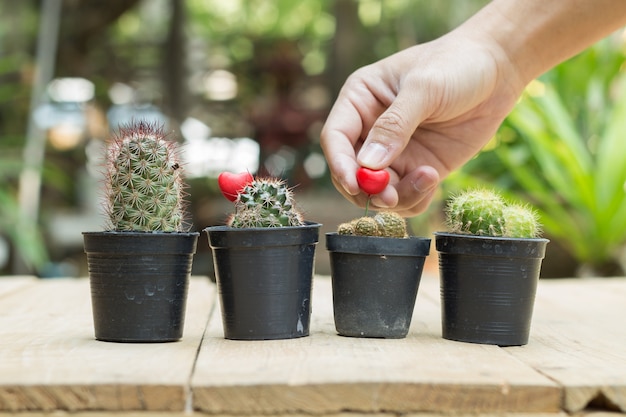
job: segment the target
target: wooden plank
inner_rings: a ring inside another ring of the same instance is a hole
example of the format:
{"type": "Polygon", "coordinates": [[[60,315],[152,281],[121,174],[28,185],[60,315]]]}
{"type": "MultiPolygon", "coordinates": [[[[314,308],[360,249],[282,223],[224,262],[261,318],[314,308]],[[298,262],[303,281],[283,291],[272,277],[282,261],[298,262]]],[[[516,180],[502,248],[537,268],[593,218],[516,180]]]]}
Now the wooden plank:
{"type": "Polygon", "coordinates": [[[507,348],[510,353],[552,379],[564,387],[563,408],[569,412],[577,412],[591,406],[626,412],[626,326],[623,321],[626,316],[626,280],[606,279],[542,280],[539,285],[531,333],[531,342],[527,347],[507,348]]]}
{"type": "MultiPolygon", "coordinates": [[[[207,417],[207,414],[196,412],[150,412],[140,411],[136,412],[123,413],[124,417],[207,417]]],[[[115,415],[110,412],[81,412],[77,413],[57,412],[52,415],[52,417],[111,417],[115,415]]],[[[365,413],[344,412],[328,415],[334,417],[399,417],[399,415],[392,413],[365,413]]],[[[507,414],[506,417],[570,417],[565,413],[517,413],[515,414],[507,414]]],[[[595,413],[592,415],[576,414],[576,417],[623,417],[622,414],[612,413],[595,413]]],[[[19,417],[51,417],[50,413],[38,412],[19,413],[19,417]]],[[[417,414],[405,414],[401,417],[442,417],[442,414],[432,413],[421,413],[417,414]]],[[[245,415],[221,414],[211,414],[211,417],[242,417],[245,415]]],[[[311,417],[311,414],[286,414],[281,417],[311,417]]],[[[458,414],[454,413],[454,417],[478,417],[474,414],[462,413],[458,414]]],[[[500,414],[481,414],[481,417],[504,417],[500,414]]],[[[16,414],[8,414],[0,412],[0,417],[14,417],[16,414]]]]}
{"type": "Polygon", "coordinates": [[[4,297],[0,306],[0,411],[103,410],[184,410],[188,400],[188,384],[199,344],[215,300],[214,287],[207,278],[193,278],[190,284],[185,327],[182,342],[155,344],[124,344],[101,342],[94,339],[89,285],[87,279],[68,279],[44,280],[4,297]]]}
{"type": "Polygon", "coordinates": [[[29,285],[32,285],[38,282],[37,278],[33,276],[0,276],[0,299],[29,285]]]}
{"type": "MultiPolygon", "coordinates": [[[[112,417],[121,415],[117,412],[107,412],[91,411],[78,413],[58,412],[53,414],[41,412],[33,412],[20,413],[18,417],[112,417]]],[[[327,414],[328,417],[445,417],[441,414],[435,413],[404,414],[386,413],[363,413],[343,412],[339,413],[327,414]]],[[[124,417],[207,417],[207,414],[196,412],[184,412],[138,411],[132,412],[124,413],[124,417]]],[[[565,413],[516,413],[514,414],[481,414],[480,417],[570,417],[565,413]]],[[[623,415],[615,413],[611,414],[607,413],[595,413],[591,414],[576,414],[576,417],[623,417],[623,415]]],[[[285,414],[281,417],[311,417],[311,414],[285,414]]],[[[476,414],[460,413],[455,413],[453,417],[477,417],[476,414]]],[[[211,414],[210,417],[238,417],[234,414],[211,414]]],[[[0,412],[0,417],[15,417],[15,414],[9,414],[0,412]]]]}
{"type": "Polygon", "coordinates": [[[497,347],[447,341],[441,338],[439,306],[430,292],[439,287],[429,282],[424,285],[425,294],[419,294],[410,334],[406,339],[392,340],[349,338],[336,335],[333,322],[330,279],[317,277],[314,286],[311,336],[300,339],[244,342],[223,339],[220,314],[213,314],[200,350],[192,382],[195,409],[202,412],[239,414],[338,413],[344,411],[368,413],[387,412],[400,414],[414,412],[558,412],[561,392],[555,384],[497,347]]]}
{"type": "MultiPolygon", "coordinates": [[[[120,415],[109,411],[91,411],[79,412],[57,411],[53,413],[42,411],[36,412],[20,412],[19,414],[13,413],[6,413],[0,412],[0,417],[15,417],[16,415],[20,417],[114,417],[120,415]]],[[[202,415],[198,413],[192,413],[185,411],[178,412],[174,411],[125,411],[122,415],[125,417],[206,417],[206,415],[202,415]]],[[[564,416],[553,416],[556,417],[566,417],[564,416]]],[[[221,417],[219,416],[212,416],[215,417],[221,417]]],[[[236,417],[234,416],[227,416],[230,417],[236,417]]],[[[541,417],[545,416],[537,416],[541,417]]]]}

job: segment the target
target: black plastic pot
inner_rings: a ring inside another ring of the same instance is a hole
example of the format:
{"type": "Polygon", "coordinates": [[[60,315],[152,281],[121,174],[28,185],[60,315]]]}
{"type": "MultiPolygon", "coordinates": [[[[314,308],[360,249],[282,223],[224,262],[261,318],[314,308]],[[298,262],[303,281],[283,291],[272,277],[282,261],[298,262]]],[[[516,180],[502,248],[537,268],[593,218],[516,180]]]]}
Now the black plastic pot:
{"type": "Polygon", "coordinates": [[[408,333],[414,309],[417,294],[426,257],[429,253],[431,240],[426,238],[412,237],[407,239],[340,235],[336,233],[327,233],[326,244],[330,257],[333,297],[333,309],[336,331],[343,336],[380,338],[404,338],[408,333]]]}
{"type": "Polygon", "coordinates": [[[216,278],[221,306],[224,335],[226,339],[253,340],[285,339],[309,336],[311,305],[311,292],[315,251],[319,236],[320,223],[308,223],[303,226],[267,228],[254,228],[240,229],[223,226],[210,227],[206,229],[212,251],[216,278]]]}
{"type": "Polygon", "coordinates": [[[535,239],[522,239],[435,233],[436,246],[439,256],[442,316],[442,333],[444,338],[457,341],[508,346],[524,345],[528,343],[535,297],[542,262],[548,240],[539,238],[535,239]]]}
{"type": "Polygon", "coordinates": [[[165,342],[176,341],[182,338],[184,323],[189,278],[199,233],[95,232],[86,232],[82,234],[88,263],[95,333],[96,340],[119,342],[165,342]]]}

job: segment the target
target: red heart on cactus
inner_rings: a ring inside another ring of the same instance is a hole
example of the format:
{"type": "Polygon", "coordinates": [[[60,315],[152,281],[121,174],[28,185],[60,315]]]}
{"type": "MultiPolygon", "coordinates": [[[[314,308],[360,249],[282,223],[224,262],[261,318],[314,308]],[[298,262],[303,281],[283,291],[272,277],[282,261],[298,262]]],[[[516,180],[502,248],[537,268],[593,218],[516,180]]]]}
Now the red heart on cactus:
{"type": "Polygon", "coordinates": [[[389,172],[382,170],[373,170],[368,168],[360,167],[357,171],[356,176],[359,187],[366,193],[369,195],[377,194],[384,190],[389,182],[390,177],[389,172]]]}
{"type": "Polygon", "coordinates": [[[222,193],[229,201],[236,201],[238,194],[243,188],[254,180],[253,176],[248,172],[235,173],[227,172],[222,172],[218,177],[218,184],[222,193]]]}

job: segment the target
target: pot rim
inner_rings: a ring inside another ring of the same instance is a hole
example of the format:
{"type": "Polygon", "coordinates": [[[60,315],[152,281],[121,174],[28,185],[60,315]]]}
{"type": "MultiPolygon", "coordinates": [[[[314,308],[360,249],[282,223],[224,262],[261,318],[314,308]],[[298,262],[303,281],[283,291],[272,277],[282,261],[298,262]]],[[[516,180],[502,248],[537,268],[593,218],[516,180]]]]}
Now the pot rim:
{"type": "Polygon", "coordinates": [[[322,224],[313,222],[305,222],[305,224],[297,226],[239,228],[235,228],[223,225],[206,227],[203,231],[207,233],[208,237],[209,245],[212,249],[223,248],[242,248],[265,247],[317,244],[319,240],[319,230],[322,224]]]}
{"type": "Polygon", "coordinates": [[[509,237],[497,236],[475,235],[470,234],[466,234],[447,232],[439,232],[433,232],[434,237],[452,237],[474,239],[486,240],[499,241],[499,240],[507,242],[517,241],[550,242],[550,240],[542,237],[532,238],[509,237]]]}
{"type": "Polygon", "coordinates": [[[239,228],[233,227],[226,225],[221,225],[209,226],[201,230],[208,233],[210,231],[225,231],[240,232],[244,231],[251,232],[277,231],[286,230],[308,229],[312,228],[319,228],[323,225],[320,223],[309,221],[305,221],[303,225],[297,226],[264,227],[257,227],[239,228]]]}
{"type": "Polygon", "coordinates": [[[414,236],[410,236],[407,238],[402,238],[371,236],[340,235],[336,232],[330,232],[325,234],[326,238],[326,249],[331,252],[393,256],[417,256],[424,257],[428,255],[430,251],[431,239],[426,237],[414,236]]]}
{"type": "Polygon", "coordinates": [[[117,236],[142,236],[147,237],[164,236],[199,236],[200,232],[195,231],[183,232],[175,232],[153,231],[116,231],[113,230],[109,231],[88,231],[80,232],[84,235],[89,235],[94,236],[98,235],[117,236]]]}
{"type": "Polygon", "coordinates": [[[125,253],[131,255],[154,254],[166,254],[195,253],[200,232],[130,232],[100,231],[98,232],[83,232],[83,244],[85,253],[105,253],[112,254],[125,253]]]}
{"type": "Polygon", "coordinates": [[[545,257],[546,247],[549,240],[545,238],[518,238],[471,235],[442,232],[434,232],[436,250],[441,254],[447,254],[477,256],[514,258],[535,258],[542,259],[545,257]]]}

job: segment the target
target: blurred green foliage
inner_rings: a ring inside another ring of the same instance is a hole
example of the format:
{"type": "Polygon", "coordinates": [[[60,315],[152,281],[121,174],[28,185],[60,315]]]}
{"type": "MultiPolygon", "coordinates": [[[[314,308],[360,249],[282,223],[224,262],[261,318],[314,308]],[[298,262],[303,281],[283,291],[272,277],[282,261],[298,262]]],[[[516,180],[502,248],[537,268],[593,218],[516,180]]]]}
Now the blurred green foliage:
{"type": "Polygon", "coordinates": [[[547,235],[567,249],[578,263],[593,274],[624,273],[617,268],[626,239],[626,77],[623,68],[625,59],[623,38],[616,36],[600,42],[581,54],[558,66],[529,85],[521,99],[500,129],[493,143],[450,180],[447,186],[453,188],[480,182],[506,189],[511,196],[531,202],[538,210],[547,235]]]}
{"type": "Polygon", "coordinates": [[[22,166],[21,159],[21,146],[23,142],[23,137],[13,130],[20,125],[19,120],[13,119],[26,117],[24,113],[28,102],[28,90],[25,85],[14,81],[20,67],[24,62],[25,55],[11,55],[9,56],[0,56],[0,80],[5,80],[0,85],[0,108],[2,112],[0,119],[2,126],[0,133],[0,235],[9,240],[15,253],[19,253],[22,260],[29,268],[38,269],[47,261],[47,252],[39,226],[22,221],[22,216],[18,201],[18,194],[17,185],[22,166]]]}
{"type": "Polygon", "coordinates": [[[27,267],[37,270],[43,266],[48,259],[47,250],[45,246],[43,236],[38,225],[26,222],[21,219],[21,212],[17,198],[17,190],[11,185],[19,174],[20,167],[19,160],[5,153],[0,158],[0,194],[0,235],[4,235],[12,244],[14,250],[20,254],[20,259],[25,263],[27,267]]]}
{"type": "Polygon", "coordinates": [[[451,0],[436,2],[425,0],[338,0],[330,1],[308,0],[259,0],[252,2],[245,0],[234,0],[227,2],[220,0],[187,0],[186,5],[189,12],[190,31],[210,43],[216,54],[221,54],[234,64],[254,57],[254,42],[259,39],[279,39],[296,41],[303,54],[303,64],[310,74],[317,74],[328,69],[326,61],[329,57],[331,44],[344,25],[348,25],[355,39],[352,43],[358,52],[357,61],[352,63],[354,69],[382,58],[403,48],[441,35],[460,23],[488,2],[487,0],[451,0]]]}
{"type": "MultiPolygon", "coordinates": [[[[314,115],[318,121],[323,118],[339,88],[350,72],[405,47],[435,38],[458,25],[489,0],[449,0],[438,2],[427,0],[254,0],[146,0],[142,1],[112,0],[104,3],[77,0],[63,3],[59,48],[55,73],[56,77],[85,77],[96,84],[96,96],[92,107],[103,112],[112,104],[107,92],[114,83],[125,83],[136,89],[138,102],[143,100],[167,110],[172,91],[182,86],[181,102],[193,117],[203,118],[219,136],[236,137],[250,132],[245,125],[254,110],[266,108],[279,83],[284,82],[284,72],[267,63],[276,57],[293,59],[298,67],[298,81],[289,85],[300,93],[315,83],[325,100],[314,115]],[[226,69],[236,75],[240,94],[229,102],[211,102],[201,91],[204,75],[216,69],[226,69]],[[171,56],[185,60],[180,66],[171,65],[171,56]],[[171,78],[182,67],[184,80],[171,78]],[[172,11],[183,5],[182,17],[172,11]]],[[[22,150],[27,129],[30,95],[35,72],[36,42],[40,20],[41,1],[0,1],[0,217],[0,234],[10,239],[14,250],[20,251],[34,266],[43,263],[45,250],[41,236],[45,234],[47,220],[53,216],[55,210],[78,210],[79,181],[73,177],[85,160],[83,148],[62,152],[48,145],[44,167],[40,224],[30,226],[24,235],[14,230],[19,214],[17,199],[22,150]]],[[[319,130],[310,129],[296,151],[301,159],[313,152],[319,152],[317,138],[319,130]]],[[[307,186],[331,189],[329,178],[317,178],[307,186]]],[[[287,91],[287,97],[294,97],[294,91],[287,91]]],[[[49,248],[53,255],[57,248],[49,248]]]]}
{"type": "Polygon", "coordinates": [[[272,87],[273,83],[268,65],[273,55],[279,54],[284,59],[294,59],[305,75],[301,82],[314,82],[315,78],[322,79],[331,97],[335,96],[347,76],[358,68],[383,58],[406,47],[430,40],[445,33],[460,23],[488,2],[487,0],[450,0],[435,2],[428,0],[336,0],[330,1],[308,0],[257,0],[253,2],[245,0],[187,0],[186,5],[188,12],[188,31],[197,42],[207,44],[211,66],[228,68],[236,74],[241,87],[238,102],[244,107],[260,93],[272,87]],[[293,49],[283,48],[287,44],[294,45],[293,49]]]}
{"type": "MultiPolygon", "coordinates": [[[[314,84],[325,88],[327,111],[346,76],[355,69],[416,43],[426,42],[452,29],[485,4],[489,0],[336,0],[330,1],[308,0],[185,0],[184,43],[187,81],[179,84],[188,89],[188,108],[193,117],[206,116],[219,135],[237,137],[253,109],[264,109],[268,102],[258,98],[274,94],[283,74],[267,63],[277,57],[293,58],[299,67],[295,88],[314,84]],[[212,102],[198,92],[204,75],[214,69],[227,69],[237,76],[239,96],[228,102],[212,102]]],[[[480,182],[502,189],[512,197],[532,202],[540,212],[547,235],[565,246],[580,263],[598,266],[615,261],[626,240],[626,206],[624,195],[626,177],[622,135],[626,118],[623,66],[624,58],[622,39],[614,38],[604,41],[540,77],[529,88],[492,143],[444,185],[444,192],[480,182]]],[[[130,84],[159,106],[167,99],[166,45],[172,26],[171,0],[144,0],[122,12],[115,20],[86,25],[87,36],[78,36],[71,30],[87,10],[91,20],[101,15],[97,2],[80,1],[66,2],[56,76],[83,76],[97,83],[94,107],[105,109],[111,104],[106,92],[116,81],[130,84]]],[[[0,217],[0,233],[11,238],[15,247],[27,254],[33,263],[41,263],[41,236],[46,224],[32,225],[27,244],[12,228],[19,213],[16,207],[17,185],[35,62],[35,43],[40,2],[0,2],[0,217]]],[[[73,155],[48,152],[44,172],[44,191],[41,217],[43,224],[52,208],[75,205],[75,178],[64,177],[68,164],[84,160],[73,155]]],[[[306,130],[307,141],[297,153],[319,152],[315,130],[306,130]]],[[[440,201],[435,201],[427,216],[437,217],[440,201]]],[[[314,187],[331,187],[327,178],[315,180],[314,187]]],[[[106,6],[122,10],[125,4],[116,0],[106,6]]],[[[423,219],[412,221],[417,228],[429,227],[423,219]]]]}

